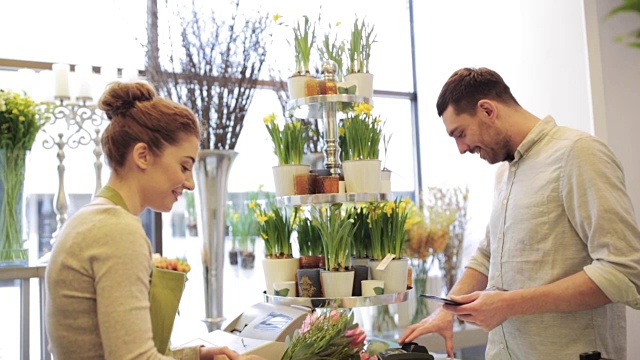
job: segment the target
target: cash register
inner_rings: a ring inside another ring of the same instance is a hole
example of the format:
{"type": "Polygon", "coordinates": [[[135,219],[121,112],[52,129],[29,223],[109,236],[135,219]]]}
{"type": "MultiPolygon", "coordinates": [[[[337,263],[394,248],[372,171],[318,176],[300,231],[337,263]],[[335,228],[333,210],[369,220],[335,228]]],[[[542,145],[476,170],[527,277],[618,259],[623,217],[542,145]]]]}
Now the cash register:
{"type": "Polygon", "coordinates": [[[285,341],[287,337],[292,338],[295,330],[300,328],[307,315],[312,310],[304,307],[286,306],[267,303],[257,303],[223,326],[223,330],[217,330],[201,336],[180,346],[180,347],[202,345],[210,347],[226,346],[242,355],[257,355],[269,359],[280,359],[285,352],[285,341]]]}

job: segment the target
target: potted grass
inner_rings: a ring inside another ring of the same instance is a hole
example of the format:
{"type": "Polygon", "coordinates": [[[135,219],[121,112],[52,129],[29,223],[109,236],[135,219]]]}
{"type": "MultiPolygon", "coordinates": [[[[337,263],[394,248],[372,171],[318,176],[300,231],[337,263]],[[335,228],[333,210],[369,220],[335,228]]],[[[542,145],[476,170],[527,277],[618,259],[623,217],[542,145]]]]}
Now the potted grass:
{"type": "Polygon", "coordinates": [[[274,112],[264,118],[265,125],[273,143],[274,148],[274,152],[278,159],[278,165],[273,167],[273,173],[276,192],[276,196],[286,196],[295,194],[295,190],[294,183],[296,175],[310,174],[310,165],[303,164],[302,161],[305,145],[308,139],[308,127],[300,120],[289,119],[281,129],[277,121],[277,116],[274,112]]]}
{"type": "MultiPolygon", "coordinates": [[[[295,73],[288,78],[287,82],[290,98],[293,99],[301,98],[306,96],[306,85],[309,80],[315,80],[310,71],[310,66],[311,54],[314,47],[315,39],[315,24],[305,15],[301,21],[297,21],[293,28],[293,45],[295,57],[295,73]]],[[[279,24],[283,24],[281,21],[279,24]]]]}
{"type": "Polygon", "coordinates": [[[298,213],[297,209],[291,210],[291,214],[286,209],[276,206],[275,202],[270,199],[264,206],[257,201],[252,203],[251,207],[254,211],[254,215],[258,223],[260,235],[264,241],[265,249],[265,259],[262,261],[266,285],[268,294],[274,295],[273,283],[283,281],[295,281],[295,276],[299,266],[299,260],[293,257],[293,252],[291,238],[293,231],[293,226],[298,213]]]}
{"type": "Polygon", "coordinates": [[[363,96],[371,99],[373,96],[373,75],[369,71],[369,64],[372,46],[376,41],[376,36],[374,33],[374,26],[367,23],[364,19],[360,20],[356,18],[352,27],[348,50],[349,64],[345,78],[346,83],[356,83],[356,95],[363,96]]]}
{"type": "Polygon", "coordinates": [[[321,272],[322,287],[325,297],[342,297],[351,296],[353,288],[354,277],[354,273],[350,266],[351,246],[351,240],[356,229],[353,218],[353,212],[352,208],[343,209],[342,203],[335,203],[329,206],[317,207],[312,207],[312,222],[319,230],[322,240],[325,258],[325,271],[321,272]]]}
{"type": "Polygon", "coordinates": [[[405,229],[409,213],[409,206],[412,202],[408,199],[390,201],[384,201],[376,203],[370,203],[367,209],[371,233],[371,251],[369,265],[372,279],[384,281],[385,294],[405,291],[407,287],[408,258],[404,257],[404,249],[406,238],[406,233],[405,229]]]}
{"type": "Polygon", "coordinates": [[[297,279],[298,293],[300,297],[308,297],[313,298],[322,296],[322,289],[320,277],[321,269],[325,267],[325,262],[322,238],[318,227],[314,225],[310,217],[302,215],[298,216],[298,220],[296,228],[298,242],[300,253],[299,264],[300,268],[297,272],[297,279]]]}
{"type": "Polygon", "coordinates": [[[381,172],[381,162],[379,158],[379,151],[382,134],[383,123],[380,117],[372,114],[372,106],[365,103],[359,103],[355,107],[342,122],[340,131],[342,135],[340,140],[342,167],[345,181],[346,192],[353,193],[379,193],[381,186],[380,178],[381,172]]]}

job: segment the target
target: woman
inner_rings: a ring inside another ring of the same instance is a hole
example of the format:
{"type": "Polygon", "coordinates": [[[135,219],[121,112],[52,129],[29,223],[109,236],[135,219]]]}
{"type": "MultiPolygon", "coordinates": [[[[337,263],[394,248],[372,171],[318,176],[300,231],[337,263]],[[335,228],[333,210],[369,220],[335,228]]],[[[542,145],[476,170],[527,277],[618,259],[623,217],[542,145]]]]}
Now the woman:
{"type": "MultiPolygon", "coordinates": [[[[153,343],[149,299],[150,277],[153,267],[151,246],[138,216],[147,208],[164,212],[169,211],[185,189],[194,190],[193,169],[199,146],[200,131],[197,119],[191,110],[170,100],[158,97],[151,86],[143,82],[131,83],[113,83],[106,90],[99,103],[99,107],[111,121],[101,137],[106,160],[112,171],[108,184],[98,193],[93,201],[78,211],[65,225],[58,235],[46,272],[47,299],[46,304],[46,324],[52,353],[56,359],[166,359],[170,358],[158,353],[153,343]]],[[[238,359],[240,355],[226,347],[216,348],[192,347],[172,351],[172,357],[182,359],[238,359]]]]}

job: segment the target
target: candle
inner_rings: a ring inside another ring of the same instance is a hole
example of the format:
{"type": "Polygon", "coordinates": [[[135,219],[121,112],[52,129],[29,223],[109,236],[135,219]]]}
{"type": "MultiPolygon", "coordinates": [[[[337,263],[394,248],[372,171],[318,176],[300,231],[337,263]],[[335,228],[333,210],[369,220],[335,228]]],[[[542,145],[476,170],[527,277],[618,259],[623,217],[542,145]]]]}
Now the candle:
{"type": "Polygon", "coordinates": [[[67,99],[70,97],[69,86],[69,76],[70,66],[67,64],[53,64],[52,69],[54,76],[54,94],[55,98],[67,99]]]}
{"type": "Polygon", "coordinates": [[[76,65],[75,68],[76,78],[78,82],[77,98],[80,100],[92,99],[91,84],[92,66],[83,64],[84,65],[76,65]]]}

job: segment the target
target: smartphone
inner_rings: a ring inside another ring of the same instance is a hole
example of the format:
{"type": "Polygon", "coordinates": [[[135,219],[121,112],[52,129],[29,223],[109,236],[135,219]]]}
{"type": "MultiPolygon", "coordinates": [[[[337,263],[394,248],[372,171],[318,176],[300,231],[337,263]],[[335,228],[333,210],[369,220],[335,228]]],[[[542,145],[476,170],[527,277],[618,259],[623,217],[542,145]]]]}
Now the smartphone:
{"type": "Polygon", "coordinates": [[[425,294],[420,294],[420,296],[435,301],[450,305],[459,306],[465,304],[451,299],[440,297],[435,295],[425,294]]]}

